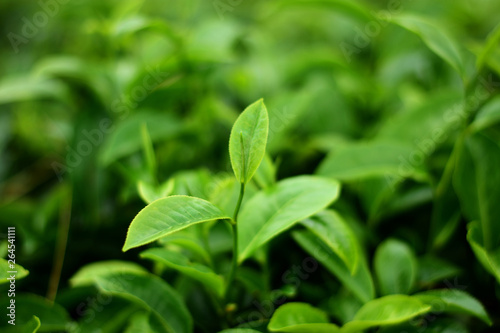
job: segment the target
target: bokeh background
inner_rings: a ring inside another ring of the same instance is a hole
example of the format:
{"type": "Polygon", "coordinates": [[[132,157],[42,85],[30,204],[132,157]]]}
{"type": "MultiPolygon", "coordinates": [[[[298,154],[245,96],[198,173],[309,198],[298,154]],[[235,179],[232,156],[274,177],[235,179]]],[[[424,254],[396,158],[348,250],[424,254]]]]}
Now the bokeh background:
{"type": "MultiPolygon", "coordinates": [[[[175,192],[209,197],[219,183],[231,174],[227,147],[231,126],[242,109],[263,97],[270,114],[269,156],[278,164],[278,179],[305,173],[319,173],[340,179],[346,183],[338,208],[350,216],[371,253],[378,241],[395,235],[406,240],[419,255],[434,251],[460,269],[449,278],[479,299],[498,321],[499,289],[493,278],[478,264],[465,238],[467,214],[462,215],[459,200],[454,198],[440,205],[436,194],[453,146],[478,109],[497,95],[500,68],[498,38],[494,39],[485,54],[489,34],[498,23],[500,4],[497,0],[397,1],[335,1],[203,0],[163,1],[4,0],[0,2],[0,230],[0,253],[5,259],[7,226],[16,226],[16,257],[31,274],[16,283],[20,296],[54,299],[68,314],[67,321],[82,322],[82,313],[77,309],[94,291],[70,288],[68,280],[82,265],[103,260],[138,260],[136,251],[120,252],[129,223],[144,205],[138,185],[149,188],[175,178],[175,192]],[[383,156],[388,151],[396,151],[399,143],[413,147],[381,159],[378,166],[360,156],[331,155],[352,148],[363,156],[383,156]],[[461,118],[452,112],[448,118],[441,116],[470,97],[479,86],[481,98],[464,108],[471,111],[461,118]],[[433,135],[434,124],[445,133],[406,168],[406,160],[433,135]],[[435,31],[411,32],[411,14],[435,23],[435,31]],[[156,164],[152,165],[144,143],[144,128],[153,144],[156,164]],[[367,164],[369,171],[352,171],[367,164]],[[398,17],[410,16],[399,25],[398,17]],[[451,228],[447,222],[456,213],[451,228]],[[436,214],[436,206],[447,207],[436,214]]],[[[295,257],[277,248],[273,258],[284,257],[276,268],[277,272],[295,257]]],[[[498,144],[499,130],[497,124],[487,130],[488,137],[498,144]]],[[[316,300],[321,293],[310,283],[304,292],[316,300]]]]}

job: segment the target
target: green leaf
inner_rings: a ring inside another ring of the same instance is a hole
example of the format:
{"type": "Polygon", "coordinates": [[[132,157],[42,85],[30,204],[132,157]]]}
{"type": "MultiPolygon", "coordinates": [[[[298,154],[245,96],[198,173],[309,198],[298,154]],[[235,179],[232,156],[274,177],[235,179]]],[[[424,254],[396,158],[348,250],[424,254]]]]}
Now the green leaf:
{"type": "Polygon", "coordinates": [[[371,142],[361,143],[346,145],[329,153],[326,158],[322,161],[316,172],[318,175],[330,177],[345,181],[350,181],[369,178],[376,176],[397,175],[401,177],[422,177],[422,172],[417,170],[413,166],[407,167],[406,163],[400,159],[410,155],[412,151],[411,146],[390,142],[371,142]]]}
{"type": "Polygon", "coordinates": [[[446,163],[443,173],[434,193],[434,204],[432,212],[430,233],[432,241],[431,242],[433,249],[438,249],[444,246],[449,240],[457,228],[460,222],[460,203],[457,195],[453,187],[453,175],[456,168],[458,151],[462,150],[463,140],[457,140],[454,145],[452,152],[446,163]]]}
{"type": "Polygon", "coordinates": [[[374,261],[374,269],[380,289],[381,295],[398,294],[406,294],[410,292],[415,284],[418,272],[417,260],[411,247],[401,241],[394,239],[389,239],[380,244],[375,252],[374,261]]]}
{"type": "Polygon", "coordinates": [[[141,126],[140,126],[142,142],[144,158],[145,158],[146,162],[147,169],[149,173],[149,179],[152,181],[156,181],[157,162],[152,141],[148,130],[147,123],[143,122],[141,126]]]}
{"type": "Polygon", "coordinates": [[[482,246],[483,238],[479,223],[475,221],[468,224],[468,228],[467,239],[476,257],[486,270],[490,273],[496,278],[498,283],[500,284],[500,247],[495,250],[497,251],[488,251],[482,246]]]}
{"type": "Polygon", "coordinates": [[[496,96],[485,104],[479,111],[470,127],[473,132],[476,132],[498,123],[500,122],[500,96],[496,96]]]}
{"type": "Polygon", "coordinates": [[[209,290],[213,290],[219,296],[223,296],[224,288],[224,281],[222,277],[218,275],[210,268],[201,264],[192,262],[185,256],[180,253],[160,248],[152,248],[140,253],[141,258],[151,259],[152,260],[163,264],[166,266],[176,270],[190,277],[199,281],[206,286],[209,290]]]}
{"type": "MultiPolygon", "coordinates": [[[[229,175],[231,176],[222,178],[215,183],[218,184],[214,187],[210,194],[209,201],[218,207],[226,214],[231,217],[233,213],[238,201],[241,188],[241,184],[239,184],[233,175],[229,175]]],[[[245,185],[245,193],[242,202],[242,208],[246,203],[251,198],[258,192],[257,188],[252,182],[245,185]]]]}
{"type": "Polygon", "coordinates": [[[202,261],[209,265],[212,265],[211,258],[209,252],[204,247],[202,240],[198,237],[199,231],[186,229],[176,233],[165,237],[160,239],[158,244],[164,245],[168,248],[177,248],[179,247],[185,250],[189,251],[192,257],[194,257],[201,261],[202,261]]]}
{"type": "Polygon", "coordinates": [[[360,332],[373,327],[391,325],[401,323],[428,312],[431,310],[431,307],[425,304],[415,297],[404,295],[389,295],[371,301],[365,304],[357,313],[354,320],[344,325],[341,329],[341,333],[356,332],[360,332]]]}
{"type": "Polygon", "coordinates": [[[104,261],[96,262],[86,265],[78,270],[70,279],[70,284],[73,286],[81,286],[90,285],[94,284],[95,280],[95,276],[114,273],[147,273],[147,270],[141,266],[137,264],[132,262],[114,260],[112,261],[104,261]]]}
{"type": "Polygon", "coordinates": [[[29,274],[29,271],[25,269],[20,265],[15,263],[13,268],[11,268],[9,263],[7,259],[0,258],[0,284],[7,283],[11,281],[7,279],[9,278],[13,275],[15,275],[15,280],[21,279],[25,277],[29,274]],[[9,273],[11,272],[17,272],[15,273],[9,273]]]}
{"type": "Polygon", "coordinates": [[[416,168],[423,165],[426,158],[431,154],[444,142],[451,131],[459,125],[464,107],[464,93],[460,90],[452,89],[437,92],[427,96],[425,100],[417,102],[406,109],[400,110],[385,121],[376,136],[376,140],[382,142],[388,142],[411,146],[410,151],[402,152],[403,156],[398,156],[400,162],[407,168],[411,167],[416,168]]]}
{"type": "Polygon", "coordinates": [[[347,224],[337,212],[332,210],[325,210],[302,222],[307,228],[327,245],[345,264],[349,269],[354,276],[358,266],[360,254],[360,246],[354,233],[347,224]]]}
{"type": "Polygon", "coordinates": [[[465,63],[460,45],[444,32],[442,28],[429,21],[425,18],[414,15],[406,14],[404,15],[399,15],[390,19],[394,23],[419,36],[422,40],[429,48],[431,50],[449,64],[459,73],[462,78],[465,78],[465,63]]]}
{"type": "MultiPolygon", "coordinates": [[[[21,294],[16,291],[15,298],[1,297],[0,306],[7,312],[7,308],[10,304],[11,299],[15,299],[15,318],[16,325],[24,325],[28,328],[27,332],[34,332],[29,330],[34,326],[33,316],[37,317],[41,323],[39,330],[41,332],[53,332],[64,331],[71,322],[71,320],[67,312],[62,306],[57,303],[52,302],[40,296],[31,294],[21,294]]],[[[0,322],[0,331],[4,332],[4,328],[11,325],[7,323],[7,319],[0,322]]],[[[9,318],[4,314],[5,319],[9,318]]]]}
{"type": "Polygon", "coordinates": [[[144,312],[139,312],[135,314],[134,314],[130,320],[128,325],[125,331],[125,333],[155,333],[151,327],[149,321],[149,317],[148,313],[144,312]]]}
{"type": "Polygon", "coordinates": [[[130,225],[125,243],[123,247],[123,252],[132,248],[147,244],[168,235],[193,225],[211,220],[224,219],[231,219],[225,215],[219,209],[207,201],[198,198],[178,195],[157,200],[147,206],[139,212],[130,225]]]}
{"type": "Polygon", "coordinates": [[[227,330],[221,331],[218,333],[260,333],[262,332],[254,330],[247,328],[232,328],[227,330]]]}
{"type": "Polygon", "coordinates": [[[66,86],[58,80],[49,79],[38,77],[9,77],[0,81],[0,105],[4,104],[11,103],[35,100],[50,99],[55,99],[69,104],[69,92],[66,86]]]}
{"type": "Polygon", "coordinates": [[[481,224],[482,240],[479,244],[487,250],[491,250],[500,247],[500,223],[497,223],[500,215],[500,187],[496,185],[500,184],[500,174],[497,169],[500,164],[500,146],[480,132],[466,138],[464,147],[460,153],[456,172],[454,176],[454,185],[460,200],[464,214],[469,221],[477,221],[481,224]]]}
{"type": "Polygon", "coordinates": [[[480,72],[493,50],[498,47],[498,43],[500,39],[500,24],[498,24],[490,33],[486,39],[486,44],[478,55],[476,61],[476,67],[478,72],[480,72]]]}
{"type": "Polygon", "coordinates": [[[168,331],[183,333],[188,333],[192,332],[193,322],[189,313],[181,298],[176,291],[160,278],[151,274],[137,273],[104,273],[99,275],[94,276],[95,283],[101,291],[125,298],[141,306],[145,309],[154,313],[161,322],[164,328],[168,331]]]}
{"type": "Polygon", "coordinates": [[[33,316],[33,317],[28,323],[24,325],[23,330],[26,333],[35,333],[40,329],[41,325],[40,319],[36,316],[33,316]]]}
{"type": "Polygon", "coordinates": [[[375,291],[371,275],[364,257],[360,257],[360,261],[357,269],[354,275],[352,275],[349,269],[341,259],[331,249],[331,248],[309,231],[297,231],[292,233],[293,238],[298,242],[300,246],[321,263],[334,275],[342,282],[344,286],[350,290],[360,300],[365,303],[371,300],[375,297],[375,291]]]}
{"type": "MultiPolygon", "coordinates": [[[[135,313],[142,312],[143,308],[136,304],[130,304],[130,302],[124,299],[105,294],[98,290],[97,293],[90,296],[90,300],[95,299],[99,305],[103,305],[99,312],[92,307],[84,308],[82,312],[82,316],[79,320],[78,324],[74,323],[73,325],[77,326],[75,332],[93,332],[101,330],[104,333],[121,332],[130,319],[135,313]]],[[[165,329],[164,329],[154,333],[167,333],[165,329]]],[[[88,300],[85,298],[81,298],[81,300],[88,300]]],[[[72,332],[72,330],[68,330],[68,333],[72,332]]]]}
{"type": "Polygon", "coordinates": [[[138,182],[137,186],[138,192],[141,198],[148,204],[149,204],[158,199],[166,197],[172,193],[174,188],[174,179],[171,179],[157,187],[148,183],[141,181],[138,182]]]}
{"type": "MultiPolygon", "coordinates": [[[[30,320],[25,323],[21,324],[16,318],[16,324],[14,325],[10,325],[4,328],[2,326],[2,333],[35,333],[39,331],[41,324],[40,320],[37,316],[33,316],[30,320]]],[[[9,320],[11,319],[6,319],[9,320]]]]}
{"type": "MultiPolygon", "coordinates": [[[[100,124],[103,133],[111,132],[104,143],[103,148],[100,152],[100,157],[104,165],[108,165],[118,159],[126,156],[140,150],[142,146],[141,130],[139,124],[146,123],[150,138],[153,143],[161,139],[163,140],[173,138],[183,130],[183,126],[177,118],[170,113],[158,113],[145,110],[129,115],[126,108],[120,114],[124,119],[116,124],[111,123],[106,126],[100,124]]],[[[122,108],[121,105],[118,109],[122,108]]]]}
{"type": "Polygon", "coordinates": [[[446,261],[436,257],[430,255],[426,255],[418,260],[418,274],[419,272],[418,280],[419,284],[428,285],[433,283],[442,281],[448,278],[454,277],[460,274],[461,270],[456,266],[446,261]]]}
{"type": "Polygon", "coordinates": [[[232,167],[235,175],[239,182],[244,184],[248,183],[258,168],[264,156],[265,152],[269,126],[269,120],[267,110],[262,99],[261,99],[249,106],[242,112],[234,124],[231,133],[229,143],[229,150],[232,167]]]}
{"type": "Polygon", "coordinates": [[[357,312],[362,306],[363,304],[354,294],[344,287],[339,291],[339,293],[333,296],[328,299],[328,312],[342,323],[346,323],[353,320],[354,317],[357,312]]]}
{"type": "Polygon", "coordinates": [[[288,303],[279,307],[274,313],[267,328],[272,332],[276,332],[319,333],[333,333],[339,331],[337,326],[329,323],[328,316],[322,311],[306,303],[300,303],[288,303]]]}
{"type": "Polygon", "coordinates": [[[419,299],[424,303],[432,307],[432,311],[436,312],[440,312],[464,314],[474,316],[480,319],[491,326],[492,322],[481,303],[467,293],[463,291],[455,289],[442,289],[440,290],[434,290],[418,293],[413,296],[419,299]]]}
{"type": "Polygon", "coordinates": [[[280,181],[274,186],[258,193],[243,207],[238,220],[238,259],[240,263],[247,258],[257,249],[279,234],[290,228],[296,223],[322,210],[336,200],[339,194],[340,186],[337,181],[313,176],[299,176],[280,181]]]}
{"type": "Polygon", "coordinates": [[[277,173],[276,167],[271,158],[268,154],[265,154],[263,159],[255,174],[255,180],[261,188],[266,188],[271,186],[276,183],[276,171],[277,173]]]}
{"type": "Polygon", "coordinates": [[[425,326],[418,325],[414,322],[406,323],[395,325],[388,326],[380,329],[377,333],[422,333],[423,327],[425,327],[425,333],[470,333],[465,324],[459,321],[455,318],[441,318],[429,317],[434,319],[433,320],[425,321],[425,326]]]}

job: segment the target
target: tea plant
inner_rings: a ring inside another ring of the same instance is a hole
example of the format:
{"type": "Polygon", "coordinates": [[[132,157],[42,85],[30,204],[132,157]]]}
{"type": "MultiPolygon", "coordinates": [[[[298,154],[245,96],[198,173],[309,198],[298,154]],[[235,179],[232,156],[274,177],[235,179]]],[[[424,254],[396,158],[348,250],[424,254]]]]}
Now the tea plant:
{"type": "MultiPolygon", "coordinates": [[[[392,327],[429,313],[457,313],[476,317],[490,325],[491,320],[482,305],[466,292],[456,289],[438,289],[416,292],[419,266],[414,251],[404,242],[394,239],[387,240],[380,244],[375,253],[373,266],[378,288],[376,288],[365,255],[353,229],[337,211],[328,208],[339,197],[340,185],[336,180],[317,176],[301,175],[275,182],[272,161],[264,159],[268,130],[268,113],[262,99],[245,108],[232,127],[229,143],[230,159],[235,178],[226,181],[215,190],[210,201],[188,195],[167,195],[175,186],[168,180],[170,191],[162,192],[156,200],[154,189],[143,195],[149,204],[139,212],[130,225],[123,252],[158,241],[160,246],[155,246],[141,252],[139,257],[155,262],[156,271],[172,269],[202,285],[207,298],[197,300],[206,302],[215,309],[220,329],[238,326],[249,329],[227,329],[222,332],[261,332],[250,328],[265,326],[266,320],[254,321],[242,319],[245,294],[251,292],[252,275],[240,275],[238,267],[251,258],[265,270],[270,256],[268,243],[298,223],[305,227],[292,232],[293,237],[312,257],[315,266],[317,260],[339,279],[347,292],[340,304],[349,308],[352,313],[343,313],[345,323],[341,327],[331,322],[324,311],[307,303],[291,302],[279,306],[269,319],[267,329],[271,332],[359,332],[376,327],[392,327]],[[211,243],[214,228],[218,227],[223,232],[221,225],[230,227],[232,242],[232,259],[230,265],[217,265],[221,255],[214,252],[211,243]],[[253,183],[254,176],[261,180],[253,183]]],[[[193,332],[193,317],[180,294],[166,282],[133,263],[104,262],[86,266],[71,279],[75,286],[95,283],[103,292],[136,300],[150,314],[133,317],[130,326],[161,332],[193,332]]],[[[444,272],[432,272],[427,284],[449,274],[445,263],[444,272]]],[[[272,295],[274,304],[280,305],[286,298],[286,284],[280,295],[272,295]]],[[[147,133],[144,131],[145,155],[151,156],[152,151],[147,133]]],[[[454,325],[439,321],[439,325],[450,328],[454,325]]]]}
{"type": "Polygon", "coordinates": [[[0,39],[0,307],[4,310],[0,332],[88,332],[92,333],[173,332],[446,332],[497,333],[500,326],[500,98],[500,50],[499,1],[289,0],[266,1],[147,0],[27,1],[0,0],[0,21],[4,38],[0,39]]]}

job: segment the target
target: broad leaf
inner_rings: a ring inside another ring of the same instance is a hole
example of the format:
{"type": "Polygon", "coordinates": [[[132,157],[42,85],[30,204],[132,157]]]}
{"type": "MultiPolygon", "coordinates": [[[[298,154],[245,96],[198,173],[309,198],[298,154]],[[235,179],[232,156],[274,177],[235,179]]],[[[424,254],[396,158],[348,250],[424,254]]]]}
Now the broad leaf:
{"type": "MultiPolygon", "coordinates": [[[[108,333],[121,331],[125,325],[129,322],[131,317],[136,313],[140,312],[144,309],[136,304],[131,304],[127,300],[97,291],[97,293],[87,297],[91,299],[96,299],[97,304],[103,304],[101,311],[96,311],[91,307],[77,310],[82,315],[80,316],[77,328],[82,332],[92,332],[100,330],[104,333],[108,333]]],[[[164,329],[156,333],[164,333],[165,329],[164,329]]]]}
{"type": "Polygon", "coordinates": [[[94,282],[101,291],[125,298],[134,302],[141,306],[145,309],[154,313],[167,331],[186,333],[192,332],[193,321],[189,313],[181,298],[176,291],[160,278],[151,274],[137,273],[104,273],[99,275],[94,275],[94,282]]]}
{"type": "Polygon", "coordinates": [[[354,233],[338,213],[332,210],[325,210],[302,222],[307,228],[327,245],[345,264],[351,272],[354,275],[358,266],[360,254],[360,246],[357,241],[356,237],[354,233]]]}
{"type": "Polygon", "coordinates": [[[460,123],[464,105],[464,96],[462,91],[454,89],[436,92],[429,96],[428,98],[405,109],[400,110],[385,121],[376,136],[376,141],[397,143],[411,146],[410,151],[402,152],[402,156],[397,156],[401,164],[404,168],[421,168],[424,164],[425,159],[429,156],[445,141],[451,130],[457,128],[460,123]]]}
{"type": "Polygon", "coordinates": [[[332,203],[339,195],[340,186],[337,181],[311,176],[300,176],[283,180],[272,187],[257,193],[243,208],[238,219],[238,258],[240,262],[247,258],[258,248],[279,234],[290,228],[296,223],[322,210],[332,203]]]}
{"type": "Polygon", "coordinates": [[[78,270],[76,274],[71,277],[70,282],[72,286],[79,286],[92,285],[95,281],[95,277],[107,274],[116,273],[133,273],[142,274],[147,273],[146,269],[136,263],[124,261],[119,261],[104,261],[96,262],[86,265],[78,270]]]}
{"type": "Polygon", "coordinates": [[[465,75],[465,63],[460,45],[457,43],[439,27],[425,19],[425,18],[407,14],[408,15],[400,15],[391,19],[392,22],[395,23],[420,37],[427,46],[436,54],[443,59],[455,69],[464,79],[465,75]]]}
{"type": "Polygon", "coordinates": [[[390,295],[373,300],[365,304],[357,313],[353,321],[346,324],[341,328],[341,332],[345,333],[350,332],[360,332],[373,327],[391,325],[401,323],[428,312],[431,310],[431,306],[426,305],[417,298],[411,296],[401,295],[390,295]]]}
{"type": "Polygon", "coordinates": [[[234,124],[231,133],[229,143],[229,150],[232,167],[236,177],[240,183],[244,184],[248,183],[258,168],[264,156],[265,152],[269,126],[269,120],[267,110],[262,99],[247,107],[240,115],[234,124]]]}
{"type": "Polygon", "coordinates": [[[424,303],[432,306],[432,311],[463,314],[474,316],[480,319],[491,326],[492,322],[481,303],[473,297],[463,291],[455,289],[442,289],[440,290],[432,290],[416,294],[413,296],[419,299],[424,303]]]}
{"type": "Polygon", "coordinates": [[[148,313],[144,312],[139,312],[135,314],[134,314],[130,320],[126,330],[125,329],[125,333],[154,333],[154,332],[149,322],[149,317],[148,313]]]}
{"type": "MultiPolygon", "coordinates": [[[[32,329],[34,326],[33,316],[37,317],[41,323],[39,330],[41,332],[55,332],[64,331],[71,322],[71,318],[65,309],[60,305],[58,303],[52,302],[40,296],[31,294],[19,294],[16,289],[15,302],[15,318],[16,326],[26,324],[27,328],[32,329]]],[[[4,296],[0,301],[0,306],[8,313],[7,307],[10,306],[10,299],[15,299],[4,296]]],[[[4,318],[0,324],[0,331],[4,333],[4,327],[12,326],[6,322],[11,319],[4,314],[4,318]]],[[[31,329],[30,333],[34,331],[31,329]]]]}
{"type": "Polygon", "coordinates": [[[467,138],[463,149],[460,153],[457,168],[454,177],[454,185],[461,202],[464,213],[469,221],[477,221],[481,224],[482,238],[480,245],[487,250],[491,250],[500,246],[500,223],[498,223],[498,216],[500,216],[500,206],[498,203],[500,199],[500,187],[496,185],[500,183],[500,174],[497,169],[500,164],[500,146],[489,138],[479,132],[474,135],[467,138]]]}
{"type": "Polygon", "coordinates": [[[415,322],[406,323],[395,325],[388,326],[380,329],[377,333],[422,333],[422,328],[425,327],[425,333],[470,333],[465,324],[459,321],[455,318],[436,318],[431,315],[433,320],[424,321],[425,326],[419,325],[415,325],[415,322]]]}
{"type": "Polygon", "coordinates": [[[193,257],[211,266],[212,264],[212,260],[210,254],[204,246],[202,241],[199,237],[200,231],[198,230],[192,230],[187,229],[165,237],[159,240],[159,244],[163,245],[167,248],[174,247],[180,247],[185,250],[189,251],[191,257],[193,257]]]}
{"type": "Polygon", "coordinates": [[[411,146],[398,143],[382,142],[368,142],[366,143],[358,143],[350,145],[346,145],[329,153],[320,165],[316,173],[320,175],[347,181],[369,178],[375,176],[398,175],[399,177],[421,177],[422,172],[412,166],[408,167],[403,158],[410,155],[412,151],[411,146]]]}
{"type": "Polygon", "coordinates": [[[140,254],[141,258],[151,259],[173,269],[177,270],[185,275],[197,280],[206,286],[209,290],[213,290],[217,295],[222,296],[224,291],[224,281],[222,277],[218,275],[210,268],[201,264],[192,262],[185,256],[180,253],[161,248],[153,248],[144,251],[140,254]]]}
{"type": "Polygon", "coordinates": [[[229,219],[216,207],[207,201],[198,198],[178,195],[157,200],[147,206],[139,212],[130,225],[125,243],[123,247],[123,252],[132,248],[147,244],[168,235],[193,225],[211,220],[222,219],[229,219]]]}
{"type": "Polygon", "coordinates": [[[323,311],[313,307],[306,303],[288,303],[281,306],[276,310],[271,318],[268,328],[271,332],[275,332],[320,333],[333,333],[339,330],[337,326],[329,323],[328,316],[323,311]]]}
{"type": "Polygon", "coordinates": [[[20,102],[33,100],[54,99],[70,104],[69,92],[66,85],[57,80],[50,79],[46,79],[39,77],[9,77],[0,81],[0,105],[10,103],[20,102]]]}
{"type": "Polygon", "coordinates": [[[415,284],[418,272],[416,257],[411,247],[401,241],[394,239],[389,239],[380,244],[375,252],[374,261],[374,268],[380,290],[382,295],[397,294],[405,294],[409,293],[415,284]]]}
{"type": "Polygon", "coordinates": [[[1,258],[0,259],[0,284],[6,283],[10,282],[9,278],[14,275],[15,276],[15,280],[21,279],[25,277],[29,274],[29,271],[24,268],[20,265],[18,264],[14,264],[11,266],[12,264],[9,264],[8,260],[1,258]]]}
{"type": "Polygon", "coordinates": [[[364,257],[360,257],[360,261],[357,269],[354,275],[352,275],[349,269],[341,259],[331,249],[331,248],[309,231],[297,231],[292,234],[294,238],[305,251],[315,258],[321,263],[334,275],[342,282],[344,286],[350,290],[360,300],[365,303],[371,300],[375,297],[375,291],[371,275],[364,257]]]}

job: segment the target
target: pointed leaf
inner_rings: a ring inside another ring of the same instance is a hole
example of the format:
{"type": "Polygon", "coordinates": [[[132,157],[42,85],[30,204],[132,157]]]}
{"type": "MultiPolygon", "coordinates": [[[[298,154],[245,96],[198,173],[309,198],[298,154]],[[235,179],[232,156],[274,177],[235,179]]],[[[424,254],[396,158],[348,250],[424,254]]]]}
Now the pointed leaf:
{"type": "Polygon", "coordinates": [[[231,133],[229,143],[229,150],[232,167],[236,177],[240,183],[247,184],[258,168],[264,156],[266,147],[269,124],[269,120],[267,110],[262,99],[261,99],[246,108],[240,115],[234,124],[231,133]]]}
{"type": "Polygon", "coordinates": [[[165,236],[193,225],[211,220],[222,219],[229,219],[216,207],[207,201],[198,198],[178,195],[157,200],[152,203],[139,212],[130,225],[125,243],[123,247],[123,252],[132,248],[147,244],[165,236]]]}
{"type": "Polygon", "coordinates": [[[373,327],[391,325],[401,323],[428,312],[431,310],[431,307],[422,302],[417,298],[405,295],[390,295],[373,300],[365,304],[357,313],[353,321],[349,322],[341,328],[341,333],[356,332],[360,332],[373,327]]]}
{"type": "Polygon", "coordinates": [[[238,256],[240,262],[247,258],[258,248],[282,232],[290,228],[296,223],[322,210],[332,203],[339,196],[340,184],[336,181],[313,176],[300,176],[283,180],[272,187],[257,193],[243,208],[238,219],[238,256]]]}
{"type": "Polygon", "coordinates": [[[14,325],[10,325],[7,327],[2,327],[2,333],[34,333],[38,332],[41,326],[41,324],[40,319],[36,316],[32,316],[32,318],[28,321],[24,323],[20,323],[16,317],[16,324],[14,325]]]}
{"type": "Polygon", "coordinates": [[[498,123],[500,122],[500,96],[496,96],[485,104],[479,111],[470,127],[474,131],[478,131],[498,123]]]}
{"type": "Polygon", "coordinates": [[[11,281],[7,279],[11,277],[11,275],[15,275],[15,280],[21,279],[25,277],[29,274],[29,271],[24,268],[20,265],[15,263],[13,268],[11,265],[8,260],[1,258],[0,259],[0,284],[7,283],[11,281]]]}
{"type": "Polygon", "coordinates": [[[327,314],[321,310],[313,307],[306,303],[301,303],[295,302],[282,305],[276,310],[271,318],[268,328],[271,332],[275,332],[320,333],[333,333],[339,331],[338,327],[336,325],[329,323],[327,314]]]}
{"type": "Polygon", "coordinates": [[[352,275],[355,273],[358,266],[360,254],[360,247],[357,241],[354,233],[338,213],[332,210],[325,210],[308,219],[305,220],[301,223],[304,225],[330,248],[345,264],[349,269],[352,275]]]}
{"type": "Polygon", "coordinates": [[[492,274],[496,279],[499,284],[500,282],[500,248],[497,248],[496,251],[487,251],[482,245],[483,240],[482,233],[478,222],[475,221],[468,224],[468,228],[467,239],[475,255],[478,260],[488,272],[492,274]]]}
{"type": "Polygon", "coordinates": [[[453,179],[455,188],[459,197],[464,214],[469,221],[478,221],[481,225],[482,240],[479,244],[487,250],[492,250],[500,246],[500,223],[497,223],[500,215],[500,205],[498,205],[500,198],[500,174],[497,169],[500,164],[500,146],[488,137],[479,132],[466,138],[465,144],[459,154],[456,171],[453,179]]]}
{"type": "Polygon", "coordinates": [[[440,290],[432,290],[415,294],[414,296],[422,301],[422,302],[431,306],[435,312],[442,312],[464,314],[475,316],[491,326],[492,322],[482,304],[477,300],[464,291],[453,289],[442,289],[440,290]]]}
{"type": "Polygon", "coordinates": [[[416,258],[412,248],[405,243],[395,239],[389,239],[380,244],[375,252],[374,263],[374,268],[380,289],[382,295],[397,294],[405,294],[409,293],[415,284],[418,272],[416,258]]]}
{"type": "Polygon", "coordinates": [[[201,264],[192,262],[185,256],[180,253],[161,248],[153,248],[144,251],[140,254],[141,258],[151,259],[173,269],[177,270],[182,273],[190,277],[199,281],[209,289],[215,291],[217,295],[222,296],[224,291],[224,281],[222,277],[218,275],[210,268],[201,264]]]}
{"type": "Polygon", "coordinates": [[[341,259],[322,241],[309,231],[297,231],[292,234],[294,239],[298,242],[300,246],[321,263],[334,275],[342,282],[345,287],[352,291],[355,296],[364,303],[365,303],[371,300],[375,297],[374,287],[371,275],[364,257],[360,257],[360,261],[357,269],[354,275],[352,275],[349,269],[341,259]]]}

